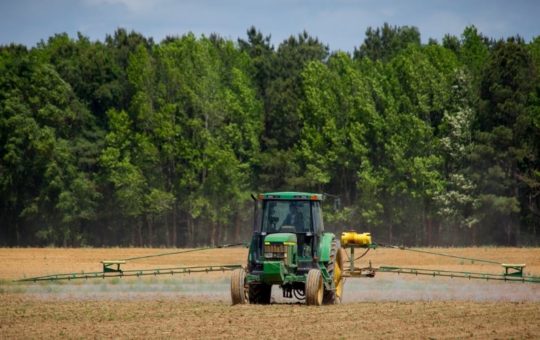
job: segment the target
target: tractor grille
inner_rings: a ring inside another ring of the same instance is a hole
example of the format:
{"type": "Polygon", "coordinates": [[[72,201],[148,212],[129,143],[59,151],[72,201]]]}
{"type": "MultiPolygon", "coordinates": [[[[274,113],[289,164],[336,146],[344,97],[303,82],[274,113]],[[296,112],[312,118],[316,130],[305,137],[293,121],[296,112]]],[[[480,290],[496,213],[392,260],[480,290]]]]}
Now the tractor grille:
{"type": "Polygon", "coordinates": [[[264,254],[265,252],[265,258],[274,259],[281,259],[286,257],[286,246],[281,243],[277,243],[279,244],[275,244],[265,245],[265,249],[264,254]]]}

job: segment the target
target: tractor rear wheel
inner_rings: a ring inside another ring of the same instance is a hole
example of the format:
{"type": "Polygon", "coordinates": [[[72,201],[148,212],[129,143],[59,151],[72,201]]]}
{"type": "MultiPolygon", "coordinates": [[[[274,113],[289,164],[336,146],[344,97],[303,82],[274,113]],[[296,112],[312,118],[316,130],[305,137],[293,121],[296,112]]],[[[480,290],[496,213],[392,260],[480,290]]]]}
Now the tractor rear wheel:
{"type": "Polygon", "coordinates": [[[345,269],[345,260],[347,256],[345,251],[343,248],[339,247],[337,252],[336,263],[338,267],[334,272],[334,279],[336,287],[335,293],[336,297],[335,303],[342,303],[344,285],[346,280],[342,277],[342,274],[345,269]]]}
{"type": "Polygon", "coordinates": [[[320,270],[316,269],[311,269],[308,273],[306,283],[306,304],[311,305],[320,306],[323,301],[323,293],[324,289],[323,280],[320,270]]]}
{"type": "Polygon", "coordinates": [[[232,272],[231,279],[231,296],[233,305],[246,303],[247,299],[245,285],[245,272],[243,268],[238,268],[240,269],[236,269],[232,272]]]}
{"type": "Polygon", "coordinates": [[[248,290],[249,300],[250,304],[269,304],[271,300],[271,290],[272,286],[264,283],[258,284],[250,284],[248,290]]]}
{"type": "Polygon", "coordinates": [[[326,267],[329,275],[333,278],[335,290],[324,290],[323,301],[324,304],[331,304],[340,303],[342,298],[343,286],[344,282],[341,276],[344,264],[344,260],[345,256],[343,248],[340,247],[339,241],[333,239],[329,262],[326,267]]]}

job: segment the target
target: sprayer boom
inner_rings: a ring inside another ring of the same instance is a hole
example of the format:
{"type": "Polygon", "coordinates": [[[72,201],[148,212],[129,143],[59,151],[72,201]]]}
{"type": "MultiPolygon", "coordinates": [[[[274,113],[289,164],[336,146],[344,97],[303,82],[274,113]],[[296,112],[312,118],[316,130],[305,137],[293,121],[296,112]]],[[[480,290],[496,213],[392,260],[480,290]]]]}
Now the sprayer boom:
{"type": "Polygon", "coordinates": [[[360,234],[353,231],[342,233],[341,240],[342,247],[345,248],[349,263],[349,266],[344,268],[342,276],[347,277],[374,277],[377,272],[381,272],[403,274],[446,277],[455,278],[479,279],[488,281],[493,280],[512,282],[533,283],[540,283],[540,277],[528,276],[524,273],[525,264],[514,264],[500,263],[495,261],[475,258],[465,257],[405,247],[401,246],[387,245],[372,243],[370,233],[364,233],[360,234]],[[504,271],[499,274],[443,270],[436,270],[417,268],[409,268],[394,266],[388,266],[372,267],[371,261],[367,267],[356,267],[355,262],[365,256],[371,250],[379,247],[383,247],[387,248],[453,258],[474,262],[478,262],[501,265],[504,271]],[[366,249],[362,255],[355,257],[355,249],[360,248],[366,249]]]}

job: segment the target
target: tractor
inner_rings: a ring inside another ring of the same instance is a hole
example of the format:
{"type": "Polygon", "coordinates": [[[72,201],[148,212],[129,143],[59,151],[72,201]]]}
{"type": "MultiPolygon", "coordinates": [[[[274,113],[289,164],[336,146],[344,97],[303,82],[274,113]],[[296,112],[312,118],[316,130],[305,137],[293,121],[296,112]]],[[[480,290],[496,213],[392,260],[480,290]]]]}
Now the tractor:
{"type": "Polygon", "coordinates": [[[246,269],[240,268],[234,270],[231,276],[231,295],[233,304],[249,303],[254,304],[270,304],[272,285],[281,287],[284,298],[295,298],[305,301],[307,305],[335,304],[341,301],[344,281],[342,277],[342,272],[344,268],[345,252],[341,247],[339,238],[331,232],[325,232],[321,206],[325,195],[300,192],[270,192],[254,196],[254,221],[253,234],[250,244],[246,269]]]}

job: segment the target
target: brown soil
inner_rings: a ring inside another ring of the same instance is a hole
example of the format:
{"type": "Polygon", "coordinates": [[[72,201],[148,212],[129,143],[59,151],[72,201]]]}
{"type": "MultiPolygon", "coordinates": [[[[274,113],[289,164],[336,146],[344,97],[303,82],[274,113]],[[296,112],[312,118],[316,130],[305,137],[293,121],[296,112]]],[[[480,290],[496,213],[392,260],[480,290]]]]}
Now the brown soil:
{"type": "MultiPolygon", "coordinates": [[[[503,283],[385,274],[379,274],[373,279],[348,279],[345,288],[345,301],[342,305],[311,307],[281,299],[277,290],[273,292],[274,304],[267,306],[242,305],[230,306],[228,287],[228,273],[221,273],[125,280],[94,280],[56,284],[14,284],[9,281],[17,278],[63,272],[100,271],[102,259],[119,259],[176,250],[158,249],[0,249],[0,338],[114,338],[276,338],[281,337],[304,338],[464,338],[537,338],[540,333],[540,284],[503,283]]],[[[500,266],[389,249],[372,250],[361,260],[365,265],[370,259],[374,266],[389,265],[501,273],[500,266]]],[[[135,261],[126,265],[126,269],[178,266],[183,265],[244,264],[247,253],[246,249],[221,249],[135,261]]],[[[540,248],[453,248],[449,249],[425,249],[454,255],[483,258],[509,263],[527,263],[526,272],[540,276],[540,248]]]]}
{"type": "Polygon", "coordinates": [[[230,306],[227,302],[191,300],[183,298],[136,301],[132,300],[111,301],[42,301],[22,296],[0,295],[0,338],[119,338],[269,338],[396,338],[537,338],[540,333],[540,303],[482,303],[443,301],[433,302],[371,302],[318,307],[309,307],[302,305],[278,305],[262,306],[246,305],[230,306]]]}

